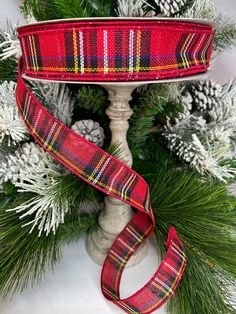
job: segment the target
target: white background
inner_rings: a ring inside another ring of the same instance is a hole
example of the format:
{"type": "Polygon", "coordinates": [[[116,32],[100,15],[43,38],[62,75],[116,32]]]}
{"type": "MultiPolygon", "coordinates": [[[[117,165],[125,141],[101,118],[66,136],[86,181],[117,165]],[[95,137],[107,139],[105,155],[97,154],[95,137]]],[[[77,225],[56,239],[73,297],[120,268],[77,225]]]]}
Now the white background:
{"type": "MultiPolygon", "coordinates": [[[[123,313],[120,309],[105,300],[100,291],[100,279],[101,267],[95,264],[87,255],[85,248],[85,238],[82,238],[75,243],[65,246],[63,250],[63,254],[61,262],[55,267],[54,272],[48,271],[45,275],[44,281],[40,284],[26,290],[20,295],[14,296],[12,300],[0,304],[0,313],[4,314],[100,314],[123,313]]],[[[149,251],[148,255],[142,263],[125,271],[121,284],[122,298],[137,290],[146,283],[155,270],[158,263],[158,259],[154,245],[154,241],[149,241],[149,251]]],[[[217,81],[222,83],[236,76],[236,49],[220,55],[210,76],[217,81]]],[[[3,28],[8,17],[13,23],[22,22],[23,20],[19,13],[18,6],[23,2],[18,0],[0,0],[0,27],[3,28]]],[[[236,16],[236,4],[235,0],[215,0],[215,3],[219,4],[220,11],[228,14],[232,16],[236,16]]],[[[156,312],[162,314],[166,313],[164,308],[156,312]]]]}

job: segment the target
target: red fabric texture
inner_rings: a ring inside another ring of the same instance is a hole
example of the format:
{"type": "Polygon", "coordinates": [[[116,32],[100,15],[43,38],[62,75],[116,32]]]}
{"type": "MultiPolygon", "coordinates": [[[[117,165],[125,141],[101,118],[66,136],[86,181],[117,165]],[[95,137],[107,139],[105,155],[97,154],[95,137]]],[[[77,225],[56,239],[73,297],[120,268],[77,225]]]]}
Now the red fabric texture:
{"type": "Polygon", "coordinates": [[[213,39],[213,32],[211,26],[182,22],[158,21],[134,21],[101,21],[61,23],[53,23],[28,26],[19,28],[18,31],[23,53],[24,63],[24,73],[31,77],[46,79],[83,81],[132,81],[165,79],[191,75],[206,72],[209,65],[213,39]]]}

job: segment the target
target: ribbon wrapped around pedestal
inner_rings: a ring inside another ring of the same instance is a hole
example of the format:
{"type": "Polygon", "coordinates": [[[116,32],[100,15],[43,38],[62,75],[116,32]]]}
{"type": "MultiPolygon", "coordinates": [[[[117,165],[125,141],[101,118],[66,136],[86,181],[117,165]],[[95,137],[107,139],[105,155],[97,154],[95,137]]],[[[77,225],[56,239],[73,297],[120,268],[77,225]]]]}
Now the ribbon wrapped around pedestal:
{"type": "Polygon", "coordinates": [[[47,22],[25,26],[18,29],[23,55],[19,62],[19,74],[16,95],[19,110],[29,131],[37,143],[58,161],[89,184],[109,195],[123,201],[137,209],[137,213],[118,236],[109,251],[102,270],[101,285],[104,296],[119,306],[127,313],[151,313],[165,303],[174,293],[184,272],[186,261],[183,245],[174,228],[171,227],[166,244],[167,250],[165,257],[155,273],[148,283],[133,295],[125,299],[120,299],[119,287],[122,272],[129,259],[143,242],[150,236],[156,226],[150,202],[149,188],[144,179],[128,166],[91,143],[74,132],[51,115],[47,111],[30,90],[22,77],[23,73],[29,77],[39,79],[63,81],[133,81],[152,80],[181,77],[207,72],[212,48],[213,34],[212,26],[181,21],[149,20],[142,19],[128,20],[111,19],[107,20],[79,19],[79,20],[47,22]]]}

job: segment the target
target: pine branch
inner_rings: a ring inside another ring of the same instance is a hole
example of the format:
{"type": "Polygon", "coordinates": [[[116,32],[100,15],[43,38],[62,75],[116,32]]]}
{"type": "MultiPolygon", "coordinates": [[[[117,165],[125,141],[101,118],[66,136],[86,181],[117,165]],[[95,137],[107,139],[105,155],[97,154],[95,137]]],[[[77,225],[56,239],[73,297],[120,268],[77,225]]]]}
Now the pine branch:
{"type": "MultiPolygon", "coordinates": [[[[61,18],[85,17],[95,16],[97,10],[96,5],[92,7],[90,1],[80,0],[81,1],[75,0],[69,0],[69,2],[64,0],[56,0],[55,2],[54,0],[54,5],[58,12],[61,16],[61,18]]],[[[107,12],[107,7],[108,6],[104,7],[104,11],[107,12]]],[[[50,6],[47,7],[50,8],[50,6]]]]}
{"type": "Polygon", "coordinates": [[[0,60],[0,81],[8,81],[8,82],[12,81],[16,82],[17,80],[17,63],[16,61],[12,59],[7,59],[9,60],[0,60]]]}
{"type": "Polygon", "coordinates": [[[15,211],[21,220],[25,217],[29,217],[28,225],[22,224],[22,228],[30,226],[30,232],[36,229],[40,237],[44,232],[47,235],[51,233],[55,233],[59,226],[64,223],[66,215],[70,213],[74,210],[79,212],[79,203],[86,201],[94,201],[99,208],[98,204],[100,197],[100,193],[95,189],[76,176],[72,175],[61,175],[57,169],[47,168],[41,166],[41,171],[37,167],[21,172],[19,182],[15,183],[19,192],[35,194],[34,196],[18,206],[7,209],[7,211],[15,211]]]}
{"type": "Polygon", "coordinates": [[[79,89],[75,96],[77,100],[77,104],[78,108],[85,109],[90,112],[95,113],[97,113],[101,115],[104,115],[105,108],[107,104],[107,98],[105,93],[103,89],[97,86],[83,86],[83,87],[79,89]]]}
{"type": "MultiPolygon", "coordinates": [[[[17,81],[17,61],[13,58],[9,58],[6,60],[0,60],[0,81],[9,81],[7,82],[13,81],[17,81]]],[[[5,37],[1,33],[0,31],[0,44],[5,41],[5,37]]],[[[3,52],[1,48],[0,49],[0,54],[3,52]]]]}
{"type": "Polygon", "coordinates": [[[65,18],[82,17],[87,17],[91,16],[91,12],[85,4],[84,0],[75,1],[77,0],[62,1],[64,0],[54,0],[50,1],[46,0],[26,0],[22,6],[21,9],[25,16],[33,14],[37,21],[41,21],[48,20],[65,18]]]}
{"type": "Polygon", "coordinates": [[[217,7],[212,0],[196,0],[194,1],[189,1],[182,11],[177,16],[189,18],[193,18],[210,19],[214,20],[216,23],[215,33],[214,46],[214,50],[221,52],[225,50],[230,49],[236,45],[236,24],[235,19],[221,14],[217,16],[217,7]]]}
{"type": "Polygon", "coordinates": [[[197,314],[202,313],[207,314],[234,313],[233,307],[226,304],[229,295],[228,288],[228,283],[234,284],[236,277],[236,241],[235,237],[236,227],[236,198],[229,196],[224,185],[214,181],[203,181],[200,176],[192,172],[174,168],[163,164],[141,162],[138,166],[135,163],[135,170],[142,175],[148,182],[150,186],[152,203],[156,220],[158,223],[156,231],[156,237],[163,254],[165,253],[164,244],[170,226],[174,226],[184,243],[188,258],[188,266],[184,277],[175,295],[171,300],[173,313],[180,314],[184,313],[193,314],[197,314]]]}
{"type": "Polygon", "coordinates": [[[189,18],[213,19],[216,15],[216,10],[217,8],[215,4],[210,0],[193,0],[195,1],[190,1],[186,4],[188,4],[185,8],[185,10],[176,16],[180,17],[189,18]]]}
{"type": "Polygon", "coordinates": [[[19,220],[19,216],[14,212],[9,213],[4,210],[10,207],[16,206],[22,203],[32,196],[20,193],[11,198],[1,193],[0,200],[0,253],[1,257],[0,262],[0,292],[3,299],[8,298],[16,292],[20,292],[27,287],[35,283],[39,283],[44,277],[44,272],[49,268],[53,268],[59,261],[61,257],[61,251],[62,245],[78,238],[82,232],[88,231],[90,227],[95,228],[97,225],[97,214],[84,215],[80,216],[75,212],[66,218],[65,224],[59,227],[55,235],[51,234],[47,236],[44,234],[39,238],[36,230],[29,234],[29,227],[22,228],[21,225],[28,222],[30,218],[19,220]]]}
{"type": "Polygon", "coordinates": [[[115,0],[108,2],[101,0],[85,1],[87,0],[43,0],[26,0],[24,4],[21,8],[22,12],[27,16],[33,13],[34,17],[39,21],[47,20],[51,19],[74,18],[82,17],[105,16],[110,16],[114,15],[115,7],[115,0]]]}
{"type": "Polygon", "coordinates": [[[18,109],[17,109],[15,97],[16,85],[14,82],[10,82],[4,81],[0,86],[0,144],[6,137],[9,145],[15,145],[23,141],[28,138],[28,133],[24,124],[20,116],[18,109]]]}
{"type": "Polygon", "coordinates": [[[64,243],[68,244],[72,241],[76,240],[80,237],[82,233],[87,233],[96,230],[98,226],[98,214],[100,213],[96,212],[98,213],[82,214],[80,215],[73,220],[73,222],[71,218],[62,225],[60,227],[58,230],[58,235],[63,245],[64,243]]]}
{"type": "MultiPolygon", "coordinates": [[[[138,103],[133,106],[134,113],[130,120],[130,128],[128,132],[128,139],[132,139],[129,144],[135,158],[137,156],[142,152],[148,136],[154,123],[156,116],[159,115],[159,116],[163,115],[168,106],[168,102],[172,100],[173,96],[170,92],[173,86],[170,84],[152,84],[149,88],[145,94],[140,96],[137,100],[138,103]]],[[[171,108],[175,108],[172,105],[171,108]]]]}
{"type": "Polygon", "coordinates": [[[107,151],[107,153],[113,156],[118,159],[122,159],[120,158],[124,155],[124,151],[120,143],[118,142],[114,142],[116,143],[111,144],[106,151],[107,151]]]}
{"type": "Polygon", "coordinates": [[[108,0],[110,1],[102,0],[89,0],[89,4],[95,11],[95,16],[109,16],[107,17],[115,16],[116,14],[117,0],[108,0]]]}
{"type": "Polygon", "coordinates": [[[175,119],[167,118],[162,133],[166,140],[168,148],[183,162],[190,167],[196,170],[203,175],[211,176],[225,182],[235,176],[235,169],[230,167],[225,163],[223,166],[222,161],[229,159],[235,147],[235,137],[236,139],[235,124],[236,120],[234,115],[236,104],[234,97],[235,91],[234,80],[222,86],[210,80],[193,83],[185,87],[179,100],[179,102],[182,107],[182,111],[175,119]]]}
{"type": "Polygon", "coordinates": [[[222,52],[228,49],[231,49],[236,46],[236,22],[234,18],[231,18],[227,16],[221,15],[220,15],[215,18],[216,26],[215,32],[214,47],[215,50],[222,52]]]}
{"type": "Polygon", "coordinates": [[[118,6],[116,12],[117,10],[117,15],[123,17],[134,17],[145,16],[147,10],[147,6],[150,10],[151,7],[148,4],[146,0],[129,0],[131,1],[123,0],[118,0],[117,3],[118,6]]]}
{"type": "Polygon", "coordinates": [[[206,260],[203,256],[199,256],[193,248],[187,248],[186,253],[188,257],[188,264],[183,278],[174,296],[169,303],[169,308],[170,312],[178,314],[186,313],[191,314],[197,314],[201,313],[208,314],[226,314],[235,313],[235,309],[229,304],[230,292],[229,285],[235,283],[228,275],[223,272],[219,272],[217,276],[224,276],[224,281],[220,280],[214,275],[216,271],[206,260]],[[227,275],[230,278],[226,278],[227,275]],[[228,287],[226,284],[227,281],[228,287]]]}
{"type": "Polygon", "coordinates": [[[183,167],[183,165],[174,154],[173,155],[167,147],[166,148],[166,144],[163,139],[158,129],[158,131],[157,132],[151,133],[148,137],[145,145],[143,149],[142,156],[143,160],[145,160],[145,163],[156,163],[161,166],[169,166],[173,165],[177,167],[183,167]]]}
{"type": "Polygon", "coordinates": [[[67,126],[71,127],[74,105],[74,100],[71,96],[71,92],[67,85],[63,83],[45,82],[40,82],[34,81],[36,82],[31,83],[31,87],[32,91],[36,94],[37,98],[41,101],[50,113],[61,122],[67,126]]]}

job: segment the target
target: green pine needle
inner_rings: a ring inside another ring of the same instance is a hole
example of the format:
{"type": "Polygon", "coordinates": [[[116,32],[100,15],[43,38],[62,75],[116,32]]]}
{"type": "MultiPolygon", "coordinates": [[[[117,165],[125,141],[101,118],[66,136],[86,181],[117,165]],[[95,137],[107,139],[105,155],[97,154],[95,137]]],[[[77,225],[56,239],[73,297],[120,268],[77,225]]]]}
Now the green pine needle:
{"type": "Polygon", "coordinates": [[[82,232],[88,231],[91,227],[94,228],[97,226],[97,214],[85,214],[80,216],[76,213],[67,216],[65,223],[58,228],[55,235],[51,233],[47,237],[44,233],[39,237],[36,229],[29,233],[30,227],[20,227],[31,220],[29,216],[19,221],[19,214],[12,212],[5,212],[7,208],[16,206],[33,197],[27,194],[19,193],[14,197],[9,197],[3,194],[0,197],[0,281],[0,290],[1,298],[5,299],[8,298],[16,292],[21,292],[27,287],[42,280],[45,272],[49,268],[53,268],[56,263],[61,259],[61,251],[62,245],[78,238],[82,232]]]}
{"type": "Polygon", "coordinates": [[[65,223],[60,225],[56,230],[55,235],[51,232],[48,236],[43,232],[39,238],[37,227],[30,233],[31,225],[30,223],[34,217],[31,215],[26,216],[22,219],[19,219],[20,214],[14,211],[6,212],[7,208],[14,208],[36,196],[35,194],[23,193],[17,193],[12,188],[11,184],[4,184],[4,189],[6,194],[0,194],[0,289],[0,293],[3,298],[11,296],[14,292],[21,291],[29,285],[40,281],[43,277],[44,273],[48,267],[51,268],[60,260],[61,252],[61,245],[78,238],[81,233],[97,226],[97,213],[93,214],[79,214],[79,204],[85,200],[91,200],[97,202],[102,199],[101,193],[74,175],[68,175],[57,179],[57,184],[55,185],[54,196],[55,202],[59,204],[64,198],[69,201],[71,210],[65,217],[65,223]],[[26,224],[27,226],[21,227],[26,224]]]}
{"type": "MultiPolygon", "coordinates": [[[[188,256],[188,264],[183,278],[176,292],[169,305],[169,309],[172,313],[181,314],[179,313],[197,314],[201,313],[208,314],[223,314],[236,313],[232,306],[228,305],[225,301],[229,298],[230,293],[229,289],[225,285],[226,278],[222,284],[214,275],[214,268],[211,267],[210,263],[208,264],[204,258],[205,257],[198,256],[193,249],[186,248],[186,253],[188,256]]],[[[221,272],[220,276],[225,276],[225,274],[221,272]]]]}
{"type": "Polygon", "coordinates": [[[89,85],[91,86],[84,86],[78,90],[76,94],[77,104],[78,108],[83,109],[85,109],[91,113],[97,113],[100,115],[104,115],[105,109],[108,102],[107,99],[104,89],[98,86],[93,86],[89,85]]]}
{"type": "Polygon", "coordinates": [[[62,204],[64,199],[66,199],[69,201],[72,211],[77,209],[79,203],[86,200],[93,201],[97,203],[101,200],[101,192],[85,182],[77,176],[72,174],[67,175],[62,175],[64,176],[54,178],[56,183],[51,191],[53,194],[53,198],[56,204],[62,204]]]}
{"type": "Polygon", "coordinates": [[[148,90],[145,95],[140,97],[138,104],[135,104],[133,108],[134,112],[130,120],[130,127],[128,133],[128,139],[132,139],[129,143],[132,153],[136,157],[141,153],[146,141],[148,135],[155,119],[156,115],[164,110],[164,106],[165,106],[168,100],[159,93],[159,87],[156,83],[155,85],[150,86],[148,90]]]}
{"type": "Polygon", "coordinates": [[[75,104],[74,116],[75,120],[90,119],[100,122],[98,123],[103,127],[105,136],[105,142],[104,146],[107,147],[109,146],[111,139],[111,133],[109,127],[109,120],[106,114],[106,109],[108,105],[107,95],[104,89],[98,86],[88,85],[90,86],[82,86],[78,91],[74,91],[75,98],[77,100],[75,104]]]}
{"type": "Polygon", "coordinates": [[[170,305],[173,314],[197,314],[202,313],[207,314],[234,313],[234,309],[225,302],[229,296],[228,283],[235,284],[236,276],[236,198],[229,195],[224,185],[218,182],[210,181],[205,181],[198,175],[190,171],[171,167],[162,164],[141,162],[135,164],[135,168],[148,182],[150,186],[152,203],[157,224],[157,226],[155,234],[163,256],[165,252],[164,245],[170,226],[175,227],[184,244],[188,258],[188,263],[185,275],[175,295],[171,300],[170,305]]]}
{"type": "Polygon", "coordinates": [[[22,6],[21,9],[25,16],[33,14],[34,17],[39,21],[58,19],[66,18],[81,17],[87,17],[91,16],[92,12],[86,4],[85,0],[71,0],[67,1],[61,0],[55,0],[50,1],[46,0],[26,0],[22,6]]]}
{"type": "Polygon", "coordinates": [[[17,81],[17,63],[15,60],[11,59],[6,59],[8,60],[0,60],[0,81],[17,81]]]}
{"type": "Polygon", "coordinates": [[[25,16],[33,14],[35,18],[39,21],[68,18],[91,17],[109,16],[113,16],[115,12],[116,3],[117,2],[113,0],[108,2],[101,0],[26,0],[24,4],[20,7],[25,16]]]}
{"type": "Polygon", "coordinates": [[[118,159],[122,159],[122,157],[124,154],[124,148],[123,150],[122,146],[120,142],[116,142],[112,144],[108,147],[107,152],[109,154],[113,156],[118,159]]]}
{"type": "Polygon", "coordinates": [[[133,108],[134,112],[130,120],[130,128],[128,132],[128,139],[131,139],[129,143],[133,156],[136,157],[143,153],[148,137],[154,124],[155,120],[157,116],[160,118],[168,113],[172,112],[173,116],[178,107],[173,105],[173,96],[170,92],[174,86],[170,84],[151,84],[146,93],[141,95],[137,100],[135,94],[133,102],[134,104],[133,108]]]}
{"type": "MultiPolygon", "coordinates": [[[[16,60],[12,58],[8,58],[7,60],[0,60],[0,81],[17,81],[17,62],[16,60]]],[[[1,33],[0,34],[0,43],[1,43],[6,40],[5,39],[1,33]]],[[[2,51],[2,49],[0,49],[0,54],[2,51]]]]}

